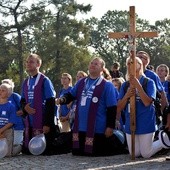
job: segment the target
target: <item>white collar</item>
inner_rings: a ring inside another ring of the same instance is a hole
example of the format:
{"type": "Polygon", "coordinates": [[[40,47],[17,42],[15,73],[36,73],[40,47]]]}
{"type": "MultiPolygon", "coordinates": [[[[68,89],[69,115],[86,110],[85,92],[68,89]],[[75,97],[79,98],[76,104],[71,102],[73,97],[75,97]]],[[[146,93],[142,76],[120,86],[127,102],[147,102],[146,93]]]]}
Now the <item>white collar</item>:
{"type": "MultiPolygon", "coordinates": [[[[41,75],[39,72],[36,78],[36,80],[34,86],[36,86],[37,85],[41,75]]],[[[29,86],[30,77],[29,77],[27,82],[27,86],[29,86]]],[[[31,76],[31,78],[32,78],[32,77],[31,76]]]]}

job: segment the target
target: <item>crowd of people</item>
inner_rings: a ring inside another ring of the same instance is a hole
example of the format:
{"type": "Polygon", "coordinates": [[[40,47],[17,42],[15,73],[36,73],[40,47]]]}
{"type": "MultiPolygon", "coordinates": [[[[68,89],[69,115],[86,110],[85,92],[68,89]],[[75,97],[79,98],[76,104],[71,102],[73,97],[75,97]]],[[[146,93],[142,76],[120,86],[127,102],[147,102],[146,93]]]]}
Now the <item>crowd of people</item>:
{"type": "Polygon", "coordinates": [[[73,155],[96,156],[106,156],[120,154],[128,154],[132,155],[130,108],[130,98],[135,95],[136,117],[135,144],[135,157],[141,156],[145,158],[149,158],[163,149],[170,149],[170,83],[168,79],[169,73],[169,69],[167,65],[161,64],[157,67],[155,72],[153,67],[148,67],[150,60],[150,56],[144,51],[137,52],[135,60],[136,64],[136,77],[131,72],[132,63],[130,57],[126,59],[127,72],[125,76],[120,70],[120,64],[116,62],[112,64],[110,72],[106,67],[105,62],[102,58],[98,57],[93,58],[88,66],[88,74],[83,71],[78,71],[76,77],[76,83],[72,86],[72,76],[68,73],[61,74],[61,83],[62,87],[57,97],[53,84],[49,78],[40,72],[42,61],[39,55],[35,54],[29,55],[26,60],[26,69],[28,76],[23,83],[21,95],[14,92],[14,82],[9,79],[3,79],[0,88],[0,138],[6,138],[9,148],[6,156],[13,156],[19,154],[31,154],[29,150],[29,143],[32,138],[43,133],[46,140],[46,148],[42,155],[49,155],[67,153],[71,151],[73,155]],[[161,131],[165,132],[163,137],[159,135],[161,131]]]}

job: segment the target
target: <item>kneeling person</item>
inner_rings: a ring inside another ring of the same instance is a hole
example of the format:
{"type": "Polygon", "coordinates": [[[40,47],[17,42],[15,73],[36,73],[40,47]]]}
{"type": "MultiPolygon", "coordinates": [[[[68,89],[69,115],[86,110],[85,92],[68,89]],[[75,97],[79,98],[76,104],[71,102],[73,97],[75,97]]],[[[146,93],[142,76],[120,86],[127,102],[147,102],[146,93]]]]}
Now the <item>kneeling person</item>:
{"type": "Polygon", "coordinates": [[[80,80],[76,84],[69,93],[66,94],[61,98],[56,99],[56,104],[65,104],[69,103],[74,100],[77,100],[75,119],[73,128],[72,133],[72,143],[73,141],[72,150],[72,155],[84,155],[97,156],[112,155],[121,153],[125,151],[124,146],[113,133],[113,129],[115,128],[115,124],[117,105],[116,89],[115,88],[110,81],[105,80],[102,74],[105,67],[105,62],[101,58],[97,57],[90,62],[88,69],[89,69],[89,76],[80,80]]]}

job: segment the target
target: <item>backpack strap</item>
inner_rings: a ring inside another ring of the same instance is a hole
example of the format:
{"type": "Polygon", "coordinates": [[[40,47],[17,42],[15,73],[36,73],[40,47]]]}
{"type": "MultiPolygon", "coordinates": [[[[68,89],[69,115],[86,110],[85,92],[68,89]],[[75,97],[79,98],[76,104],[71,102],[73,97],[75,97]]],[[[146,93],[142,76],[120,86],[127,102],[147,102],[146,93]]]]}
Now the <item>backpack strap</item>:
{"type": "MultiPolygon", "coordinates": [[[[147,85],[149,78],[145,77],[144,78],[142,84],[142,86],[145,92],[147,92],[147,85]]],[[[124,89],[124,93],[126,93],[128,88],[130,85],[129,81],[126,81],[125,84],[124,89]]]]}
{"type": "Polygon", "coordinates": [[[146,77],[144,77],[144,79],[142,83],[142,86],[146,94],[147,90],[147,84],[149,79],[146,77]]]}

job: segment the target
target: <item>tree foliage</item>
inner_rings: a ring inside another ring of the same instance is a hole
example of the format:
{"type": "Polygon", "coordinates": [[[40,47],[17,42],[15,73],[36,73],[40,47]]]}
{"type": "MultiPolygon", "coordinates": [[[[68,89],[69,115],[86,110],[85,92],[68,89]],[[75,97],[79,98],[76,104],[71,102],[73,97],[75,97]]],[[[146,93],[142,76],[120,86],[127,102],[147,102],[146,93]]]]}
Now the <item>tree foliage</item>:
{"type": "MultiPolygon", "coordinates": [[[[107,64],[107,67],[110,67],[113,62],[118,61],[119,61],[121,65],[121,69],[122,69],[124,73],[126,69],[125,62],[125,61],[128,55],[129,57],[128,39],[109,39],[108,36],[108,32],[128,32],[129,30],[129,12],[127,11],[120,11],[114,10],[116,11],[108,11],[100,20],[94,17],[88,20],[87,19],[87,23],[91,29],[91,38],[90,45],[94,48],[96,53],[100,54],[105,60],[107,64]]],[[[169,60],[169,46],[170,42],[168,37],[170,37],[169,26],[169,22],[170,20],[166,19],[162,21],[159,21],[155,22],[155,25],[150,25],[148,21],[141,19],[136,15],[136,30],[137,32],[150,31],[156,31],[160,34],[158,38],[144,38],[136,39],[137,43],[137,50],[143,50],[149,53],[151,57],[151,64],[155,65],[156,67],[158,64],[165,63],[166,60],[170,61],[169,60]]]]}
{"type": "MultiPolygon", "coordinates": [[[[86,14],[91,10],[92,6],[90,5],[79,4],[74,0],[38,0],[31,4],[30,4],[25,0],[0,0],[0,14],[1,18],[0,25],[0,43],[1,47],[0,52],[0,65],[1,67],[0,78],[11,78],[14,80],[17,87],[17,91],[19,91],[24,78],[26,74],[23,67],[25,59],[29,54],[35,52],[41,56],[43,60],[41,71],[47,75],[53,82],[57,91],[60,87],[60,77],[63,72],[69,72],[74,78],[78,70],[87,71],[87,66],[93,54],[89,49],[89,47],[93,49],[94,53],[103,57],[106,62],[106,66],[109,68],[114,61],[119,61],[121,65],[121,69],[125,72],[126,67],[125,62],[126,58],[129,54],[128,43],[128,39],[108,39],[108,32],[129,32],[129,11],[110,11],[110,10],[99,19],[93,17],[87,20],[79,20],[76,18],[79,13],[86,14]]],[[[150,25],[148,21],[141,19],[137,15],[136,26],[136,31],[157,31],[160,37],[148,39],[148,38],[137,39],[137,50],[146,50],[151,56],[151,63],[155,66],[166,62],[169,67],[170,47],[170,19],[165,19],[161,21],[156,21],[154,25],[150,25]]]]}
{"type": "MultiPolygon", "coordinates": [[[[40,9],[44,8],[45,7],[41,5],[42,3],[40,0],[39,5],[38,4],[36,8],[33,4],[32,6],[33,7],[29,9],[26,5],[23,4],[27,1],[23,0],[9,0],[3,1],[5,0],[0,0],[0,14],[1,14],[3,18],[1,22],[1,29],[4,34],[4,35],[9,36],[12,41],[14,46],[15,46],[15,53],[12,54],[14,57],[12,61],[12,62],[14,65],[18,65],[18,67],[15,67],[18,69],[19,81],[19,86],[21,86],[23,79],[24,74],[22,73],[24,72],[23,65],[23,40],[22,33],[25,29],[28,26],[34,22],[34,18],[37,22],[38,21],[42,18],[38,17],[36,17],[33,15],[29,18],[26,19],[28,20],[22,20],[21,18],[29,12],[31,11],[32,13],[35,11],[41,11],[40,9]]],[[[16,76],[18,75],[13,74],[16,76]]],[[[40,15],[39,15],[37,16],[42,16],[40,15]]],[[[8,66],[11,67],[11,65],[8,66]]]]}
{"type": "MultiPolygon", "coordinates": [[[[42,71],[48,75],[56,85],[60,84],[60,76],[62,72],[68,72],[74,76],[76,72],[80,69],[87,69],[87,63],[91,57],[86,47],[87,45],[89,36],[88,31],[88,27],[81,21],[76,20],[75,17],[78,12],[86,13],[91,10],[91,5],[86,5],[78,4],[71,0],[54,0],[46,2],[44,1],[39,1],[35,4],[33,4],[29,7],[27,7],[24,0],[20,0],[10,1],[11,0],[4,1],[0,0],[0,6],[2,10],[1,14],[6,17],[9,16],[14,18],[13,23],[2,21],[2,27],[1,32],[3,32],[3,35],[11,35],[10,39],[12,40],[15,47],[15,56],[8,66],[8,74],[5,76],[15,77],[10,74],[13,68],[18,69],[18,73],[20,80],[20,87],[23,80],[24,71],[23,70],[24,58],[31,52],[35,52],[39,54],[43,58],[43,62],[42,71]],[[49,5],[53,5],[53,11],[46,8],[49,5]]],[[[1,58],[4,56],[4,51],[1,58]]],[[[18,74],[13,74],[16,76],[18,74]]]]}

